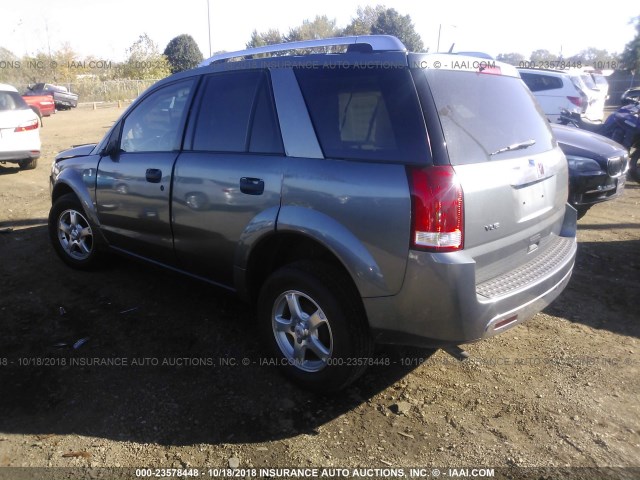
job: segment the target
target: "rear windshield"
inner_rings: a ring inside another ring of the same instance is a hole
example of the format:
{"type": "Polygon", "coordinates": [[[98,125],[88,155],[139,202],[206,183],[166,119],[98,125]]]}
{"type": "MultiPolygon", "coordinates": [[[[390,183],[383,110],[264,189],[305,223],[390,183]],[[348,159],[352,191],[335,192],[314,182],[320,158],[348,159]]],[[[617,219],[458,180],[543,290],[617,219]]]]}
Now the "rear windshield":
{"type": "Polygon", "coordinates": [[[420,109],[416,90],[408,68],[385,69],[381,68],[344,68],[338,69],[326,67],[319,69],[298,68],[295,72],[325,157],[333,158],[411,163],[424,162],[428,155],[425,125],[420,109]]]}
{"type": "Polygon", "coordinates": [[[593,75],[593,79],[597,86],[608,86],[608,82],[604,76],[600,75],[593,75]]]}
{"type": "Polygon", "coordinates": [[[422,70],[427,77],[432,92],[443,130],[451,163],[457,165],[512,158],[544,152],[552,149],[555,145],[550,127],[535,99],[521,79],[513,77],[462,71],[427,70],[422,70]],[[520,148],[509,151],[507,147],[520,144],[520,148]]]}
{"type": "Polygon", "coordinates": [[[23,110],[29,108],[26,103],[19,94],[15,92],[5,91],[0,91],[0,111],[23,110]]]}
{"type": "Polygon", "coordinates": [[[597,88],[597,87],[594,81],[590,75],[586,74],[585,75],[581,75],[580,77],[585,84],[589,89],[593,89],[597,88]]]}

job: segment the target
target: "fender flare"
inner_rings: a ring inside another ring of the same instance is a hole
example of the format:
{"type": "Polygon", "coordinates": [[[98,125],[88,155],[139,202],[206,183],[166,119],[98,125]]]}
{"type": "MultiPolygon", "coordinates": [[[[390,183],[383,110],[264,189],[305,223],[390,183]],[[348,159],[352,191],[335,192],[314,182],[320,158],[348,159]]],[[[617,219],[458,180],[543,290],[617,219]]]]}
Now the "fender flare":
{"type": "Polygon", "coordinates": [[[56,179],[55,185],[52,191],[52,198],[56,198],[56,193],[61,189],[65,187],[69,189],[76,195],[89,219],[95,227],[100,227],[100,222],[97,213],[95,203],[95,199],[90,190],[95,188],[97,168],[92,168],[84,169],[81,173],[74,169],[63,169],[58,175],[56,179]]]}
{"type": "Polygon", "coordinates": [[[277,219],[277,232],[300,234],[315,241],[330,251],[349,273],[362,297],[373,297],[388,296],[393,294],[383,275],[382,270],[364,244],[344,225],[324,213],[312,209],[296,206],[282,206],[277,219]]]}

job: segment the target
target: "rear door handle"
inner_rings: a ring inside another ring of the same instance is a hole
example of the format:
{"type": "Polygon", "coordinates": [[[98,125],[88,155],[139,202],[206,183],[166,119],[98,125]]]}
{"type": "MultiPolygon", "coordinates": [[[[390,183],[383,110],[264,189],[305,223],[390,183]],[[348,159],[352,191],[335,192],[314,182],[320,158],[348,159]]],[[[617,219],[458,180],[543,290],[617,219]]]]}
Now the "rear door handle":
{"type": "Polygon", "coordinates": [[[259,195],[263,194],[264,190],[264,181],[258,178],[242,177],[240,180],[240,188],[241,192],[246,194],[253,195],[259,195]]]}
{"type": "Polygon", "coordinates": [[[158,169],[147,169],[146,172],[146,180],[151,183],[160,183],[162,179],[162,171],[158,169]]]}

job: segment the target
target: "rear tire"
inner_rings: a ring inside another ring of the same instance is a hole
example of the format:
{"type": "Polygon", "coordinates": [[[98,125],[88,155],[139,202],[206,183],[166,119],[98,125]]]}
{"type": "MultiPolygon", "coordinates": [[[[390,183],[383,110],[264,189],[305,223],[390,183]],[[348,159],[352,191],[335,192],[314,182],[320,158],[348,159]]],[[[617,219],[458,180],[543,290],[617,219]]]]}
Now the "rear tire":
{"type": "Polygon", "coordinates": [[[38,160],[39,159],[36,158],[32,159],[28,159],[20,160],[18,163],[20,169],[23,170],[31,170],[36,168],[37,166],[38,160]]]}
{"type": "Polygon", "coordinates": [[[268,349],[272,363],[278,366],[287,378],[306,389],[321,393],[326,393],[341,390],[354,381],[363,373],[370,362],[373,351],[373,344],[359,295],[355,287],[344,273],[333,266],[307,261],[303,261],[279,269],[268,278],[262,288],[258,303],[258,315],[259,327],[268,349]]]}
{"type": "Polygon", "coordinates": [[[49,213],[48,226],[50,240],[54,249],[58,255],[67,265],[80,270],[89,270],[94,269],[100,265],[102,260],[102,252],[100,252],[98,243],[91,224],[80,202],[74,194],[70,193],[59,197],[54,203],[49,213]]]}

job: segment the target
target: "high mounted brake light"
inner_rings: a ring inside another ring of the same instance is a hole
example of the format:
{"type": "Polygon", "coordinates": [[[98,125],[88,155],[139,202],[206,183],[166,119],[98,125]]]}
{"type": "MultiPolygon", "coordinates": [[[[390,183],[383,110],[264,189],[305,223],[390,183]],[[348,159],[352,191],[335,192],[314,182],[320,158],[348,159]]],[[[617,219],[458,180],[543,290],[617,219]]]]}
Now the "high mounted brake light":
{"type": "Polygon", "coordinates": [[[481,64],[478,69],[478,72],[482,74],[502,75],[502,71],[500,67],[489,63],[490,64],[483,65],[481,64]]]}
{"type": "Polygon", "coordinates": [[[407,171],[411,192],[412,217],[411,244],[412,249],[424,250],[434,252],[449,252],[463,249],[463,193],[452,166],[434,166],[432,167],[407,167],[407,171]]]}

